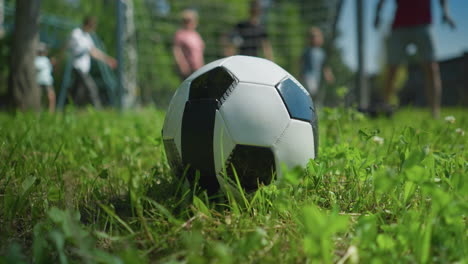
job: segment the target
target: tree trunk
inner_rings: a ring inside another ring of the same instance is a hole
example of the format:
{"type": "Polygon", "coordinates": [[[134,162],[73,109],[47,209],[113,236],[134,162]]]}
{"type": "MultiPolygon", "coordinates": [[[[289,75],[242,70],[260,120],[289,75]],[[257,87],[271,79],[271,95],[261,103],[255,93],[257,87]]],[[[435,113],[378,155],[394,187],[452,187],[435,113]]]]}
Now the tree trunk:
{"type": "Polygon", "coordinates": [[[123,81],[125,90],[123,96],[123,108],[130,108],[136,106],[137,102],[138,90],[137,86],[138,58],[136,38],[136,34],[134,20],[134,9],[133,0],[127,0],[123,2],[126,3],[125,20],[126,21],[125,26],[124,32],[125,58],[123,81]]]}
{"type": "Polygon", "coordinates": [[[13,34],[13,38],[11,50],[9,85],[8,89],[11,103],[17,108],[24,110],[40,110],[40,90],[36,81],[36,72],[34,64],[34,60],[36,55],[36,44],[38,40],[39,20],[39,13],[41,0],[16,0],[15,23],[15,28],[13,34]]]}

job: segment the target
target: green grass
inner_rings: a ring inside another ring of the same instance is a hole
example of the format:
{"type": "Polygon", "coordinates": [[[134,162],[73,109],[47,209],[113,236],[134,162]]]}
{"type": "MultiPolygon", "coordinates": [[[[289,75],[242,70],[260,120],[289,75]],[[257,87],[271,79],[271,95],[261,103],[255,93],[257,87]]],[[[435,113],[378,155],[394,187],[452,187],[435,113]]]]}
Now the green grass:
{"type": "Polygon", "coordinates": [[[58,115],[19,113],[14,116],[0,113],[0,263],[318,263],[385,263],[468,262],[467,223],[468,202],[467,167],[467,149],[468,113],[465,109],[445,109],[442,116],[453,115],[455,123],[430,118],[428,111],[416,109],[403,109],[392,119],[369,119],[349,109],[325,109],[320,115],[320,156],[309,164],[306,172],[298,169],[286,172],[284,178],[253,193],[243,193],[240,200],[230,194],[209,200],[202,191],[192,192],[184,182],[172,176],[166,161],[160,133],[165,113],[148,109],[120,114],[112,111],[99,112],[70,110],[58,115]]]}

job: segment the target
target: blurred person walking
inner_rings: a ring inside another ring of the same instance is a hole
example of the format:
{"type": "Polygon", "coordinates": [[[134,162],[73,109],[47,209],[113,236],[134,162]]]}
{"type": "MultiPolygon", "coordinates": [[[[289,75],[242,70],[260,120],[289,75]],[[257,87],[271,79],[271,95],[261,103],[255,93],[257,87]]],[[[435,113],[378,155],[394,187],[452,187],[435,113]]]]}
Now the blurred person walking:
{"type": "Polygon", "coordinates": [[[177,30],[174,36],[173,47],[173,53],[178,69],[180,75],[182,79],[185,79],[195,71],[204,65],[204,51],[205,45],[202,38],[196,29],[198,25],[198,15],[196,11],[187,9],[181,13],[182,23],[181,28],[177,30]]]}
{"type": "Polygon", "coordinates": [[[53,68],[53,64],[48,57],[48,53],[47,46],[43,43],[39,43],[37,49],[37,55],[34,62],[37,73],[37,82],[42,91],[42,89],[46,92],[48,100],[48,108],[50,113],[56,112],[55,111],[56,97],[53,85],[54,80],[52,74],[53,68]]]}
{"type": "Polygon", "coordinates": [[[229,35],[229,39],[225,45],[225,56],[231,56],[236,54],[260,57],[262,54],[266,59],[273,60],[273,53],[271,44],[268,39],[268,35],[265,27],[261,23],[262,8],[259,0],[254,0],[250,2],[249,16],[248,20],[238,23],[229,35]]]}
{"type": "MultiPolygon", "coordinates": [[[[393,112],[393,106],[390,105],[390,101],[395,92],[395,83],[398,66],[406,62],[407,58],[407,47],[411,44],[415,45],[417,49],[416,57],[421,66],[425,76],[426,86],[426,97],[431,108],[433,117],[438,118],[440,114],[441,94],[442,89],[441,85],[440,72],[435,56],[434,42],[431,30],[432,17],[431,12],[431,0],[396,0],[397,6],[387,47],[387,57],[389,66],[386,75],[383,98],[385,111],[389,113],[393,112]]],[[[447,0],[439,0],[442,10],[442,16],[443,22],[448,24],[450,27],[455,28],[455,24],[449,14],[447,0]]],[[[380,13],[385,0],[379,0],[376,9],[374,24],[376,29],[381,25],[380,13]]]]}
{"type": "Polygon", "coordinates": [[[320,88],[321,84],[322,75],[327,83],[334,83],[334,75],[330,68],[325,64],[326,58],[326,54],[323,48],[324,42],[323,32],[317,27],[310,27],[308,34],[308,44],[303,53],[301,60],[301,77],[315,104],[321,106],[323,105],[326,92],[325,90],[320,88]]]}
{"type": "Polygon", "coordinates": [[[71,94],[75,104],[80,106],[85,105],[90,101],[98,109],[102,107],[97,86],[93,79],[89,73],[91,68],[91,57],[106,63],[109,67],[114,68],[117,66],[117,61],[100,50],[96,48],[90,33],[94,32],[96,27],[97,22],[95,18],[91,16],[86,16],[83,21],[82,27],[73,29],[69,42],[69,48],[72,54],[72,58],[74,82],[71,90],[71,94]]]}

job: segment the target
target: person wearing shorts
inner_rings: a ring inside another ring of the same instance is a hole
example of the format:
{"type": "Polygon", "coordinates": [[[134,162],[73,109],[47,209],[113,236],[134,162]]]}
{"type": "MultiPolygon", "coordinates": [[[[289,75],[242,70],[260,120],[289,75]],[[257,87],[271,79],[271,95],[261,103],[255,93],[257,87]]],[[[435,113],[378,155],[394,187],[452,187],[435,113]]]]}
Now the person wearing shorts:
{"type": "Polygon", "coordinates": [[[268,34],[265,26],[261,23],[262,9],[261,2],[258,0],[252,0],[249,4],[249,18],[236,24],[235,26],[229,34],[228,39],[225,44],[225,50],[224,52],[226,56],[231,56],[237,54],[257,57],[262,56],[267,59],[273,61],[273,52],[271,44],[268,38],[268,34]]]}
{"type": "MultiPolygon", "coordinates": [[[[439,67],[435,57],[435,53],[434,42],[431,30],[432,17],[431,12],[431,0],[395,0],[397,5],[392,27],[387,46],[387,58],[389,66],[386,75],[383,98],[386,108],[391,109],[390,100],[395,92],[395,85],[397,69],[401,65],[407,63],[408,56],[407,51],[409,46],[412,45],[416,48],[415,57],[420,64],[425,75],[426,87],[426,94],[433,118],[438,118],[440,114],[441,91],[442,91],[439,67]]],[[[443,11],[443,21],[454,28],[455,24],[449,14],[446,0],[439,0],[443,11]]],[[[376,9],[376,13],[374,23],[376,30],[380,25],[380,12],[385,0],[379,0],[376,9]]]]}
{"type": "Polygon", "coordinates": [[[198,15],[196,11],[187,9],[181,13],[182,22],[182,26],[175,34],[173,44],[173,53],[178,69],[178,71],[182,80],[186,79],[191,74],[204,65],[204,51],[205,45],[202,38],[196,29],[198,25],[198,15]]]}
{"type": "Polygon", "coordinates": [[[52,74],[53,66],[50,60],[47,56],[47,46],[43,43],[38,43],[37,48],[37,55],[34,62],[37,75],[36,76],[36,80],[42,91],[43,90],[46,92],[48,100],[48,108],[50,113],[53,113],[55,111],[56,97],[53,85],[53,78],[52,74]]]}
{"type": "Polygon", "coordinates": [[[90,102],[98,109],[102,107],[97,86],[89,72],[91,67],[91,57],[105,63],[110,67],[114,69],[117,65],[117,61],[100,50],[96,47],[90,34],[95,30],[97,22],[95,18],[91,16],[86,16],[83,21],[82,27],[76,28],[72,31],[69,42],[69,48],[72,55],[72,59],[74,82],[72,86],[71,93],[74,103],[79,106],[83,106],[90,102]]]}
{"type": "Polygon", "coordinates": [[[334,83],[334,76],[329,66],[325,64],[326,58],[326,54],[323,48],[324,42],[323,32],[317,27],[310,27],[308,34],[308,44],[303,53],[301,60],[301,78],[314,102],[315,106],[323,106],[325,95],[325,90],[320,88],[322,81],[322,75],[327,83],[334,83]]]}

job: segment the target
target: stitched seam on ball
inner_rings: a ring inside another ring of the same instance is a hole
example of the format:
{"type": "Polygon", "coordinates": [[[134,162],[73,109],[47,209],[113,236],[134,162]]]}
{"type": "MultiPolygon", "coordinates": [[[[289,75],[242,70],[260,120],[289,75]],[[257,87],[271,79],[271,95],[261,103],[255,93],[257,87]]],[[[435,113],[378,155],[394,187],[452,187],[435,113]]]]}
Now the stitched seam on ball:
{"type": "Polygon", "coordinates": [[[276,141],[275,140],[274,146],[278,145],[281,141],[287,130],[290,126],[291,122],[291,120],[290,120],[287,125],[282,132],[276,141]]]}
{"type": "Polygon", "coordinates": [[[228,98],[232,93],[236,86],[238,85],[239,81],[236,76],[232,73],[226,68],[222,66],[219,67],[223,67],[228,74],[233,78],[233,81],[230,86],[226,90],[220,98],[218,102],[218,110],[222,105],[228,98]]]}

